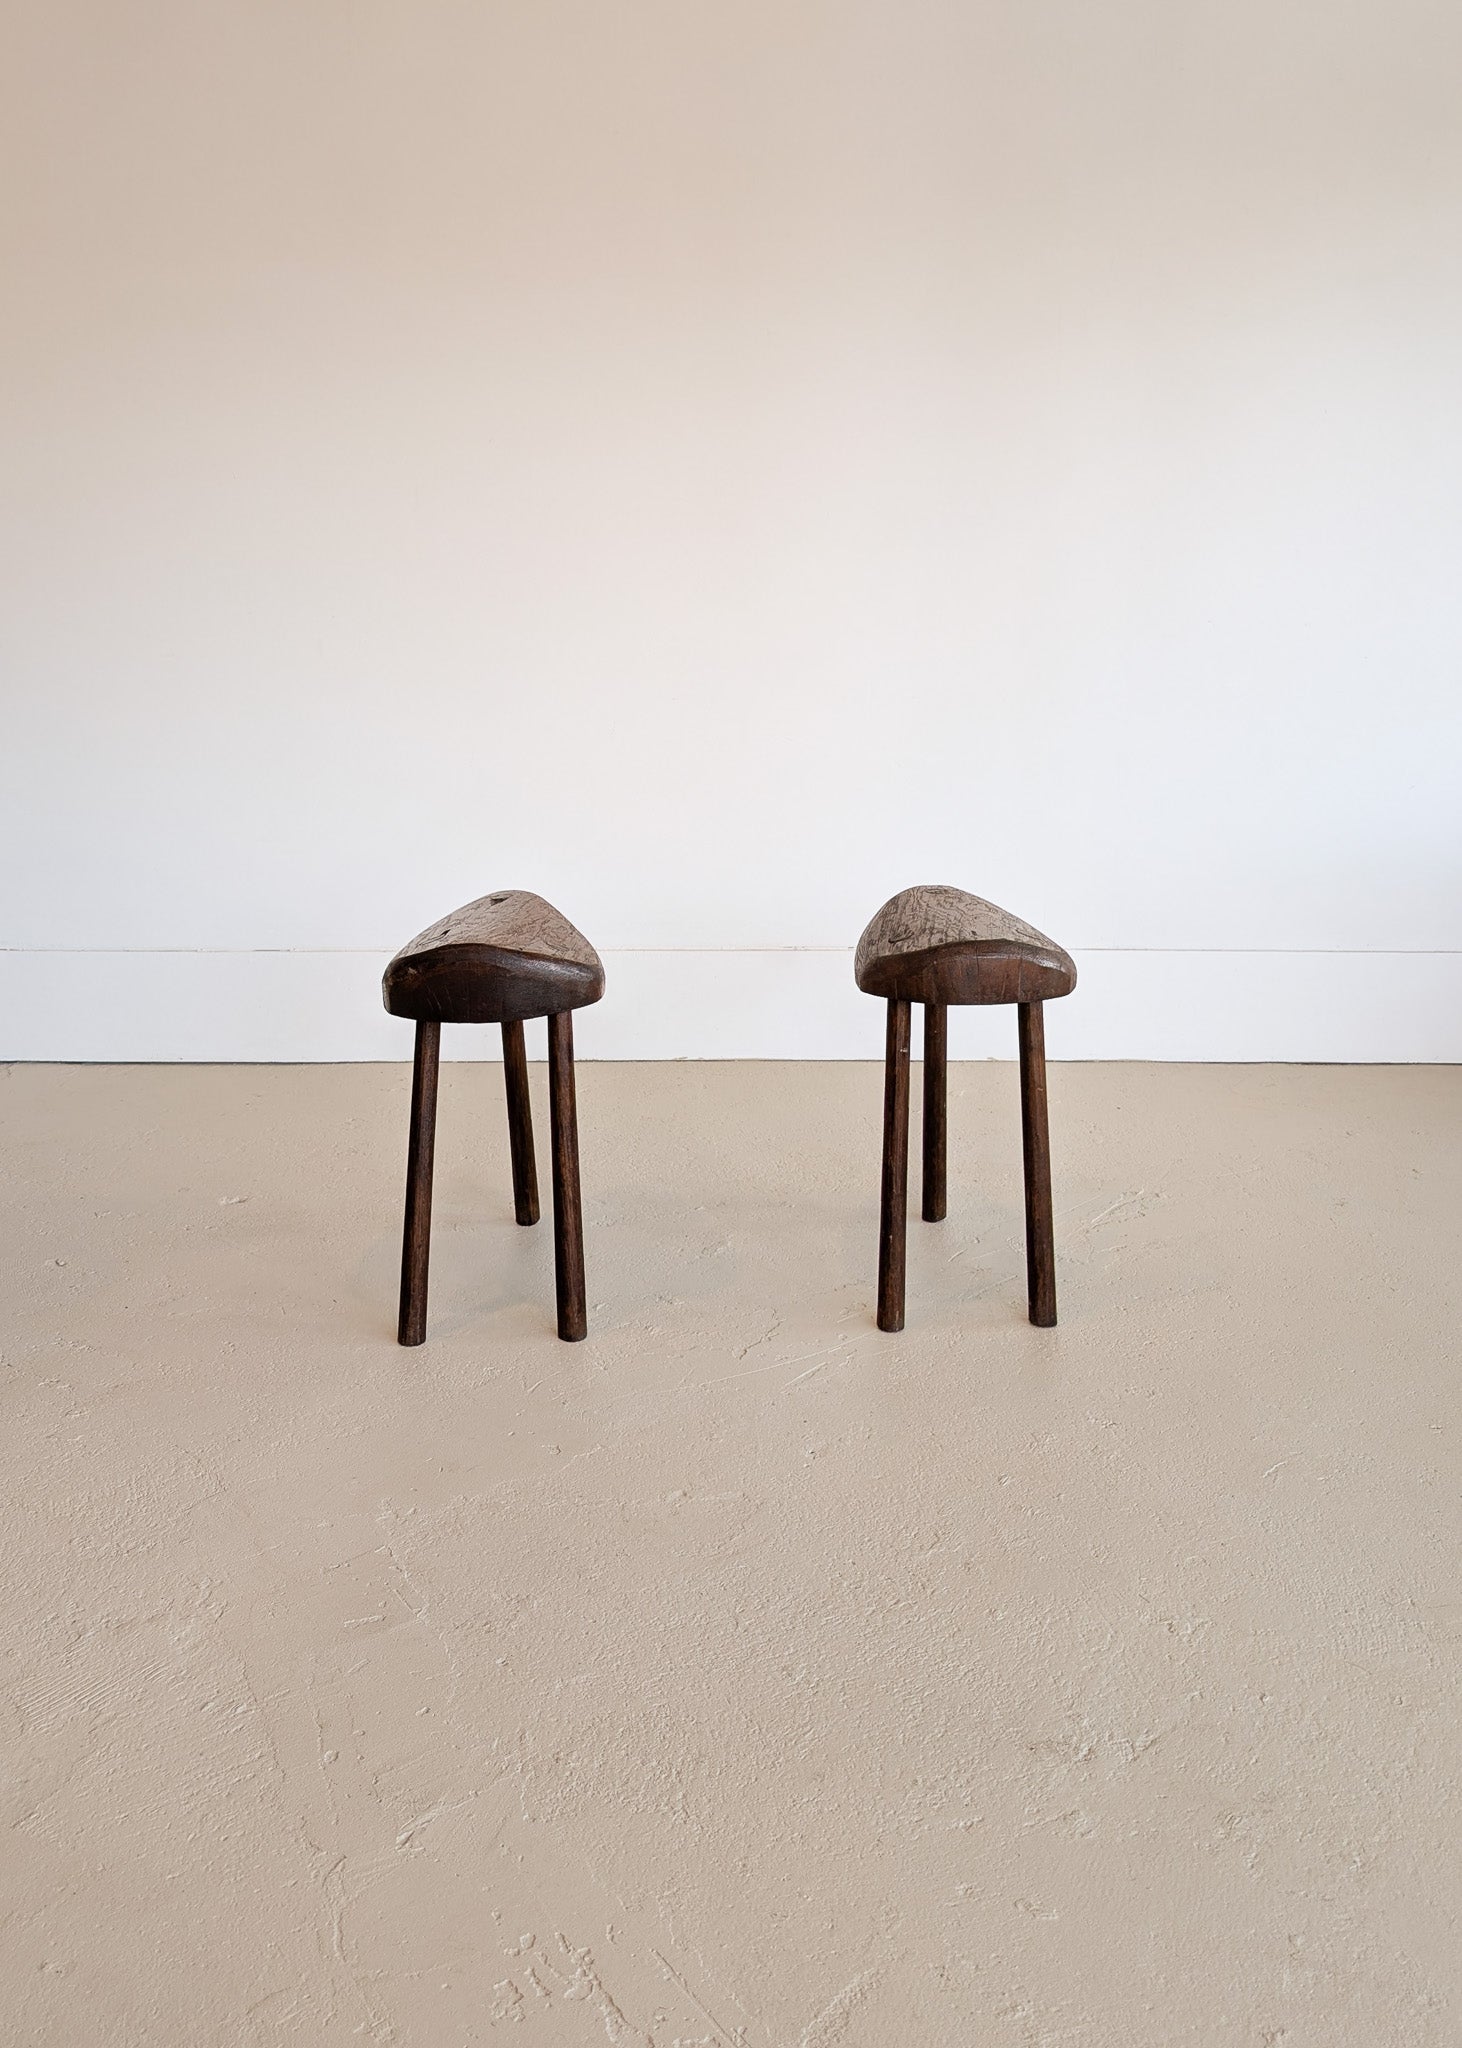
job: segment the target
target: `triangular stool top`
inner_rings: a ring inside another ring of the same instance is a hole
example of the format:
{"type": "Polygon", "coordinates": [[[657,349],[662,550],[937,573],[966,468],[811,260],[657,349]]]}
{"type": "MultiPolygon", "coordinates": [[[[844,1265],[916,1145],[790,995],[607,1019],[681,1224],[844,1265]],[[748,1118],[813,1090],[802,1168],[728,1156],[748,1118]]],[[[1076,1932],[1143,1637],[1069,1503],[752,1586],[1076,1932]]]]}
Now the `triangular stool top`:
{"type": "Polygon", "coordinates": [[[989,901],[948,885],[924,885],[907,889],[890,899],[867,925],[855,954],[855,979],[864,993],[923,1002],[965,1005],[1045,1000],[1067,995],[1076,983],[1076,968],[1066,951],[1031,925],[989,901]]]}
{"type": "Polygon", "coordinates": [[[396,954],[382,977],[385,1006],[393,1015],[455,1023],[499,1023],[567,1011],[599,1001],[604,989],[604,969],[590,942],[552,905],[532,892],[509,890],[478,898],[427,927],[396,954]]]}

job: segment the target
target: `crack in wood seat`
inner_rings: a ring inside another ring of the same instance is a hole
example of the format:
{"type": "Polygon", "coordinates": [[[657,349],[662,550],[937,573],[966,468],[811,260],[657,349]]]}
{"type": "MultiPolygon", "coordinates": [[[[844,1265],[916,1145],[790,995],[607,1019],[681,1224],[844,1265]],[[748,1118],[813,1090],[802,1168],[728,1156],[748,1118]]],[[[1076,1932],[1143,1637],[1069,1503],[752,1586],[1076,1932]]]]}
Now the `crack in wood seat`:
{"type": "Polygon", "coordinates": [[[502,1023],[565,1012],[597,1002],[604,993],[604,971],[599,956],[584,936],[546,900],[527,891],[509,890],[482,897],[442,917],[411,940],[388,964],[382,984],[386,1010],[400,1017],[451,1023],[502,1023]]]}
{"type": "Polygon", "coordinates": [[[987,900],[948,885],[921,885],[901,891],[882,906],[863,932],[854,957],[857,987],[871,995],[930,1004],[979,1005],[1040,1001],[1068,995],[1077,981],[1076,966],[1064,949],[1035,928],[987,900]]]}

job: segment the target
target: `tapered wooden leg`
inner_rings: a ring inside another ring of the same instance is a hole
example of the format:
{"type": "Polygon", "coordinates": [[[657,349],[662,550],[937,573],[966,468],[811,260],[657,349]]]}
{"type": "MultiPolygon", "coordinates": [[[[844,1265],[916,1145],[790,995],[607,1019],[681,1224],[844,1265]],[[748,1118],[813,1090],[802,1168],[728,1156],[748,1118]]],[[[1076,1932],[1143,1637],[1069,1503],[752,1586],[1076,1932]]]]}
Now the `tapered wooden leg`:
{"type": "Polygon", "coordinates": [[[502,1023],[504,1071],[516,1221],[520,1225],[534,1225],[539,1219],[540,1211],[523,1025],[520,1020],[502,1023]]]}
{"type": "Polygon", "coordinates": [[[422,1019],[416,1024],[398,1331],[398,1343],[409,1347],[423,1343],[426,1332],[431,1202],[439,1056],[440,1022],[422,1019]]]}
{"type": "Polygon", "coordinates": [[[887,1024],[877,1324],[884,1332],[897,1332],[904,1328],[910,1028],[910,1004],[907,1000],[889,999],[887,1024]]]}
{"type": "Polygon", "coordinates": [[[922,1105],[923,1115],[922,1150],[922,1218],[927,1221],[945,1220],[947,1212],[946,1182],[947,1122],[946,1005],[925,1004],[924,1013],[922,1105]]]}
{"type": "Polygon", "coordinates": [[[1035,1002],[1018,1005],[1026,1217],[1029,1320],[1038,1327],[1054,1327],[1057,1317],[1045,1054],[1042,1003],[1035,1002]]]}
{"type": "Polygon", "coordinates": [[[573,1048],[572,1012],[563,1012],[548,1017],[548,1040],[558,1334],[564,1341],[580,1341],[587,1335],[587,1322],[573,1048]]]}

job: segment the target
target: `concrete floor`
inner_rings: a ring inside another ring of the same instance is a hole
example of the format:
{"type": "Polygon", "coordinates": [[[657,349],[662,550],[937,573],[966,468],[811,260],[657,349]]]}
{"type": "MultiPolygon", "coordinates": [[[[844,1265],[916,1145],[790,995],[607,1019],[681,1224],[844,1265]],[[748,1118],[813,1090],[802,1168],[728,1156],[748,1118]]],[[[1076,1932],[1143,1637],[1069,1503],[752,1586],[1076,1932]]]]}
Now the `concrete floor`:
{"type": "Polygon", "coordinates": [[[661,1065],[580,1070],[592,1337],[571,1348],[552,1335],[551,1233],[512,1225],[499,1070],[458,1066],[444,1073],[431,1338],[413,1353],[392,1341],[408,1073],[398,1069],[14,1069],[0,1076],[4,1803],[0,2033],[23,2044],[475,2043],[793,2048],[949,2043],[981,2048],[1449,2048],[1462,2038],[1457,1250],[1462,1208],[1462,1071],[1072,1066],[1051,1074],[1062,1326],[1040,1333],[1024,1322],[1016,1072],[1007,1065],[951,1069],[951,1220],[911,1227],[909,1329],[893,1339],[872,1328],[880,1077],[869,1066],[661,1065]]]}

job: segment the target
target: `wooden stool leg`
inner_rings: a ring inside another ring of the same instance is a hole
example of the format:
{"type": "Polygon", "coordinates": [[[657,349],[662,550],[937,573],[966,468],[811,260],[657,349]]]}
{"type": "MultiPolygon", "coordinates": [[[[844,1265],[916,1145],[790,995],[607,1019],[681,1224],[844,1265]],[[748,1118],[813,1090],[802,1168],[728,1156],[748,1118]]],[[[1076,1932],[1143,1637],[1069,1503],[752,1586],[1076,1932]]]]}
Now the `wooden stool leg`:
{"type": "Polygon", "coordinates": [[[945,1220],[947,1212],[946,1175],[947,1132],[947,1010],[944,1004],[924,1004],[924,1022],[922,1105],[923,1115],[922,1152],[922,1218],[927,1221],[945,1220]]]}
{"type": "Polygon", "coordinates": [[[1029,1321],[1039,1327],[1055,1326],[1057,1318],[1045,1055],[1042,1004],[1038,1001],[1018,1005],[1027,1247],[1029,1321]]]}
{"type": "Polygon", "coordinates": [[[422,1019],[416,1024],[398,1331],[398,1343],[407,1346],[421,1345],[426,1335],[429,1250],[440,1033],[440,1022],[422,1019]]]}
{"type": "Polygon", "coordinates": [[[580,1341],[587,1335],[587,1321],[573,1047],[572,1012],[549,1015],[548,1028],[552,1177],[555,1224],[555,1267],[559,1337],[566,1341],[580,1341]]]}
{"type": "Polygon", "coordinates": [[[887,1024],[877,1324],[884,1332],[897,1332],[904,1328],[910,1028],[910,1002],[900,999],[889,999],[887,1024]]]}
{"type": "Polygon", "coordinates": [[[516,1221],[520,1225],[536,1225],[540,1214],[530,1100],[523,1026],[521,1020],[502,1023],[503,1056],[516,1221]]]}

